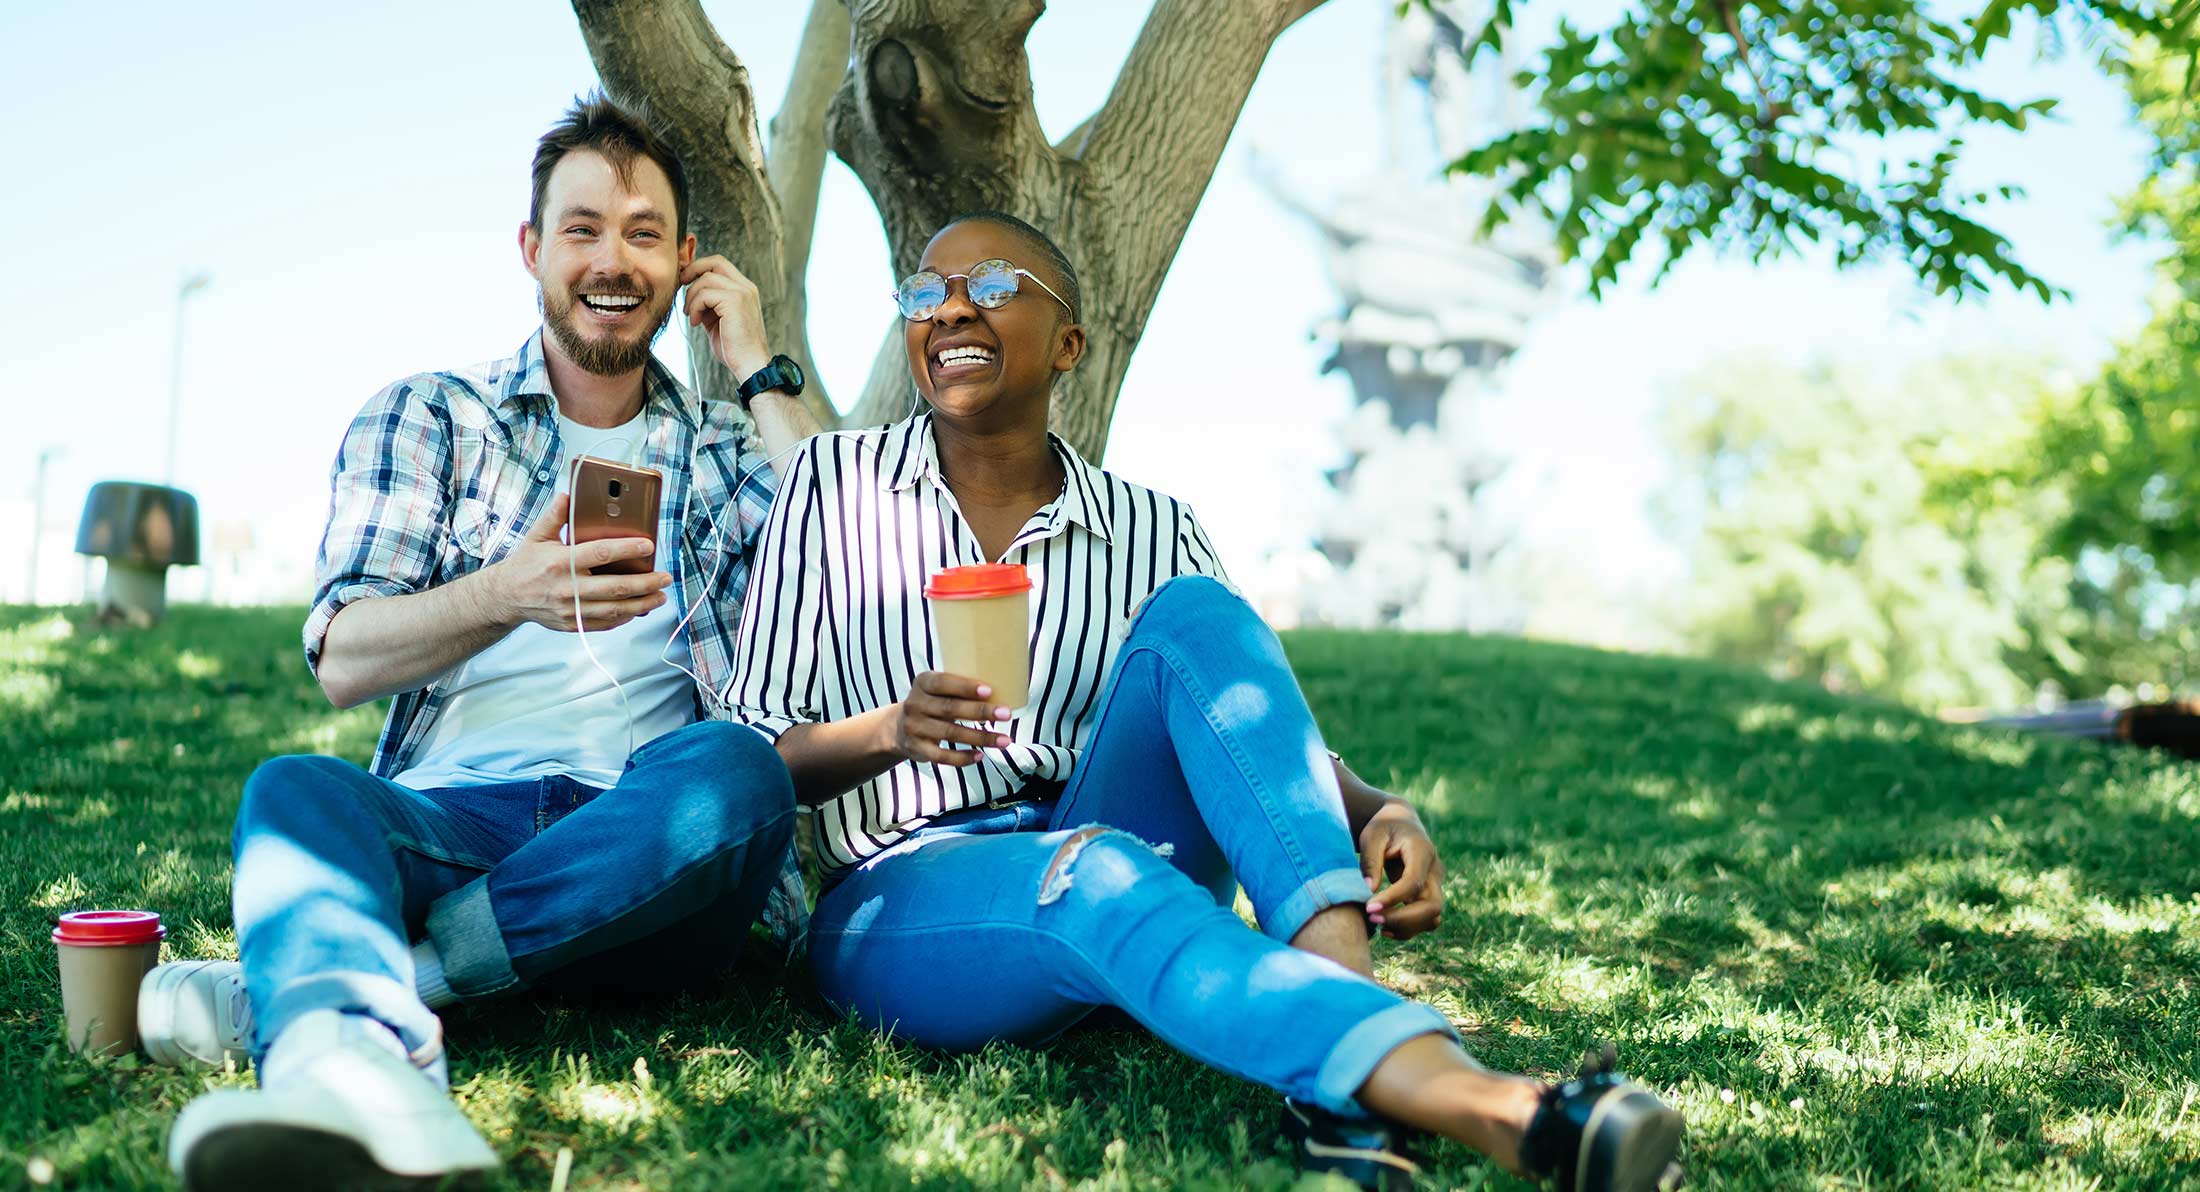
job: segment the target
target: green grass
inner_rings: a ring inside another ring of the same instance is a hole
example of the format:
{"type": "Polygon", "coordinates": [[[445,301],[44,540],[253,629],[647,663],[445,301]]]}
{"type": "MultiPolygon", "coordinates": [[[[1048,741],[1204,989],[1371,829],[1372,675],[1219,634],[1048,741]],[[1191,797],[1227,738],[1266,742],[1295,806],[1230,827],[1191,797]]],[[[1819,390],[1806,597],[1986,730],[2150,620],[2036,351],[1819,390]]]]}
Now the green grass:
{"type": "MultiPolygon", "coordinates": [[[[1501,640],[1302,632],[1287,642],[1333,745],[1421,806],[1450,864],[1447,920],[1434,935],[1378,953],[1385,980],[1446,1010],[1492,1065],[1551,1075],[1594,1038],[1617,1039],[1628,1068],[1668,1093],[1690,1118],[1690,1178],[1695,1188],[2164,1188],[2200,1181],[2200,780],[2192,769],[2134,753],[1957,727],[1704,664],[1501,640]]],[[[1201,1068],[1124,1025],[1081,1030],[1051,1049],[945,1057],[877,1040],[823,1012],[800,977],[751,962],[713,996],[635,1006],[527,1000],[449,1014],[458,1098],[507,1159],[499,1187],[546,1188],[560,1147],[572,1149],[572,1187],[908,1186],[1275,1187],[1295,1180],[1272,1136],[1273,1096],[1201,1068]]],[[[263,756],[307,749],[365,759],[380,710],[331,711],[307,681],[295,641],[299,611],[179,609],[158,631],[100,633],[55,610],[0,610],[0,1187],[35,1169],[67,1187],[167,1186],[160,1145],[173,1112],[204,1086],[250,1079],[81,1060],[59,1052],[50,915],[92,905],[152,906],[167,915],[175,955],[230,955],[228,826],[241,781],[263,756]]],[[[1518,1187],[1465,1150],[1445,1144],[1431,1185],[1518,1187]]]]}

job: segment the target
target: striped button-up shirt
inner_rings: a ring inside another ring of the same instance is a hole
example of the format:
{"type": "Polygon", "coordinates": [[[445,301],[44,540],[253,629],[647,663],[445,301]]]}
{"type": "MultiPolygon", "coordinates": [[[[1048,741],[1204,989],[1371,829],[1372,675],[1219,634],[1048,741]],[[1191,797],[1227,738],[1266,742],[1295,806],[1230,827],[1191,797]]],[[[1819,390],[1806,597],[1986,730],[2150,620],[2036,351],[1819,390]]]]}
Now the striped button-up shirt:
{"type": "Polygon", "coordinates": [[[930,612],[922,593],[927,578],[940,568],[991,561],[1024,564],[1031,577],[1031,698],[1000,731],[1013,742],[963,769],[904,760],[869,782],[811,809],[821,866],[831,875],[888,847],[936,815],[1018,797],[1028,784],[1067,779],[1098,717],[1102,687],[1136,610],[1158,585],[1183,573],[1223,577],[1214,552],[1188,505],[1086,464],[1063,440],[1049,436],[1066,476],[1060,496],[1033,514],[999,560],[988,560],[941,475],[928,413],[881,430],[820,435],[796,454],[759,543],[728,700],[735,717],[775,737],[798,723],[833,721],[901,701],[920,672],[940,669],[930,612]]]}
{"type": "MultiPolygon", "coordinates": [[[[340,610],[359,599],[421,592],[450,582],[503,558],[543,513],[557,488],[559,449],[556,409],[538,330],[515,356],[462,370],[415,375],[387,387],[366,404],[345,435],[333,468],[331,508],[318,556],[316,597],[303,631],[307,663],[317,673],[329,624],[340,610]]],[[[694,613],[687,630],[701,713],[721,713],[712,695],[728,683],[736,617],[749,579],[748,551],[771,506],[776,478],[753,445],[747,416],[731,403],[705,404],[652,358],[646,369],[644,410],[650,414],[638,461],[666,477],[658,531],[658,565],[676,577],[671,596],[694,613]]],[[[370,768],[388,778],[407,769],[447,696],[446,674],[425,687],[395,696],[370,768]]],[[[792,857],[767,909],[767,924],[783,941],[798,938],[803,917],[800,880],[792,857]]]]}

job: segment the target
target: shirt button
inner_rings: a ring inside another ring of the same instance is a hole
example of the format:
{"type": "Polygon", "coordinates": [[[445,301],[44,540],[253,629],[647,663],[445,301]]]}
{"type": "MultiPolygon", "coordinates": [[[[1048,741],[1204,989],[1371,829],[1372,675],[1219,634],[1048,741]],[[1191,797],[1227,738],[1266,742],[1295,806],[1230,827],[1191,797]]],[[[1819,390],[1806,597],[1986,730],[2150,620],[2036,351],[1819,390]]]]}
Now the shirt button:
{"type": "Polygon", "coordinates": [[[535,477],[539,482],[549,482],[553,476],[549,469],[541,469],[536,472],[535,477]]]}

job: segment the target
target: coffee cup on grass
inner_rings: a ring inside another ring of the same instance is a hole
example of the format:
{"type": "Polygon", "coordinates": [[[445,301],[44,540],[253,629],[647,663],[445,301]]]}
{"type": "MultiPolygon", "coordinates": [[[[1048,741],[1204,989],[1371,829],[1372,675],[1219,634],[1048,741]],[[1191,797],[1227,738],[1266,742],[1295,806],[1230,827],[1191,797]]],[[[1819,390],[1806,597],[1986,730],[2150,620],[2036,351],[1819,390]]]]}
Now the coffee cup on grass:
{"type": "Polygon", "coordinates": [[[67,1043],[72,1050],[96,1055],[120,1055],[136,1048],[138,1041],[136,1009],[140,982],[157,963],[165,931],[156,912],[138,910],[93,910],[63,914],[56,922],[52,937],[57,947],[67,1043]]]}

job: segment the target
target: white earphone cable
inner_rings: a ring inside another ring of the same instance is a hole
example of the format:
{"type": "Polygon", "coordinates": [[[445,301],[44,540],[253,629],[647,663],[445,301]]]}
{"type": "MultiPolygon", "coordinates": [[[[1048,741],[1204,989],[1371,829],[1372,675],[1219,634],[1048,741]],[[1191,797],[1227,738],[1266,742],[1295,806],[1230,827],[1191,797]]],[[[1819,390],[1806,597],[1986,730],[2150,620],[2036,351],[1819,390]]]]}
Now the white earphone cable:
{"type": "MultiPolygon", "coordinates": [[[[659,660],[679,670],[694,681],[700,690],[711,690],[704,680],[693,671],[670,658],[669,653],[673,642],[679,640],[703,599],[709,599],[732,554],[728,551],[717,562],[698,595],[700,599],[687,599],[685,613],[668,638],[659,660]]],[[[730,518],[738,523],[740,494],[743,485],[761,468],[772,464],[808,444],[810,440],[805,438],[739,473],[729,491],[730,518]]],[[[691,456],[690,473],[680,523],[684,529],[688,504],[693,501],[696,453],[700,450],[700,434],[691,456]]],[[[704,511],[712,529],[701,548],[701,552],[708,552],[722,532],[721,524],[706,503],[704,511]]],[[[912,390],[912,404],[904,419],[914,416],[921,405],[921,395],[912,390]]],[[[725,703],[727,692],[717,692],[719,700],[725,703]]],[[[850,432],[821,432],[820,437],[827,433],[837,434],[850,432]]]]}

